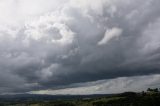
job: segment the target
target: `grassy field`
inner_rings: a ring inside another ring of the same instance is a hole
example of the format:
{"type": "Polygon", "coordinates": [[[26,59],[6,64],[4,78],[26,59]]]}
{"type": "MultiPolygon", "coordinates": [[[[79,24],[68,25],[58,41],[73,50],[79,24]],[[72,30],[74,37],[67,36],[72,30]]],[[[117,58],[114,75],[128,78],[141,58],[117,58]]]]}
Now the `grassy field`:
{"type": "Polygon", "coordinates": [[[123,93],[110,96],[93,98],[87,98],[73,99],[75,98],[69,99],[51,100],[32,100],[31,98],[27,101],[21,101],[23,102],[18,101],[10,102],[3,102],[2,100],[0,106],[160,106],[160,92],[152,89],[151,89],[146,92],[144,92],[144,91],[140,93],[128,92],[123,93]]]}

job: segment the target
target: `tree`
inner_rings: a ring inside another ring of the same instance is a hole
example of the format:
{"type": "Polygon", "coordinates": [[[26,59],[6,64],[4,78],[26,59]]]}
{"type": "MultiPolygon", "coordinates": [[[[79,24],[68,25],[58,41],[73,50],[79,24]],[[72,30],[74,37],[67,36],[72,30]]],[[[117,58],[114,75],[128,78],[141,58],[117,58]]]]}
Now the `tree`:
{"type": "Polygon", "coordinates": [[[147,91],[150,92],[153,90],[150,88],[148,88],[147,91]]]}
{"type": "Polygon", "coordinates": [[[156,88],[155,87],[154,92],[158,92],[158,88],[156,88]]]}

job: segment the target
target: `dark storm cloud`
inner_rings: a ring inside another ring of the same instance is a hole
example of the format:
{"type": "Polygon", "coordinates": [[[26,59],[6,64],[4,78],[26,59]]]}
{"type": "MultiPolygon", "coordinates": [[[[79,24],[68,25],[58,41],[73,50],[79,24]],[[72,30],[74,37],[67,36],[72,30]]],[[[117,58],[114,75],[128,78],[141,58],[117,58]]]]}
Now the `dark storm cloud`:
{"type": "Polygon", "coordinates": [[[77,94],[81,95],[92,94],[102,94],[119,93],[129,91],[134,91],[141,92],[142,90],[146,90],[146,88],[151,87],[156,88],[154,87],[159,87],[160,77],[160,75],[151,75],[147,76],[143,76],[125,77],[118,78],[103,80],[95,81],[91,82],[83,83],[74,84],[74,86],[71,86],[67,88],[57,89],[56,90],[50,89],[45,90],[33,91],[32,91],[28,93],[35,94],[54,94],[52,95],[59,94],[77,94]]]}
{"type": "MultiPolygon", "coordinates": [[[[88,0],[83,1],[81,0],[61,0],[59,4],[64,5],[57,8],[50,8],[45,4],[47,8],[43,10],[39,9],[32,9],[36,11],[32,13],[27,13],[32,19],[26,21],[20,18],[22,17],[17,15],[16,25],[11,25],[13,20],[9,19],[8,20],[6,25],[0,24],[0,58],[1,56],[0,65],[0,92],[23,92],[35,90],[57,88],[75,83],[92,81],[104,79],[109,79],[126,76],[145,75],[159,73],[160,43],[159,31],[160,25],[160,13],[159,15],[160,7],[159,8],[160,0],[111,0],[113,1],[105,0],[98,0],[94,1],[88,0]],[[32,14],[36,14],[33,19],[32,14]]],[[[17,14],[22,12],[15,9],[14,10],[17,14]]],[[[0,17],[1,21],[3,21],[3,17],[0,17]]],[[[52,3],[48,0],[45,2],[52,3]]],[[[19,1],[20,4],[25,4],[23,3],[19,1]]],[[[43,0],[41,0],[42,4],[43,4],[43,0]]],[[[6,17],[8,16],[9,12],[6,17]]]]}

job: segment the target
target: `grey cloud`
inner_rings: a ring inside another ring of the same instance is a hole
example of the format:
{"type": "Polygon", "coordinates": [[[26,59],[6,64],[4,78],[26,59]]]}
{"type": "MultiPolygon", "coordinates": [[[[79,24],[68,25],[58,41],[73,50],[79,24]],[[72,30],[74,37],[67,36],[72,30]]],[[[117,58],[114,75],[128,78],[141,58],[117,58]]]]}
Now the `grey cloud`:
{"type": "Polygon", "coordinates": [[[95,81],[93,82],[81,83],[74,85],[71,86],[67,88],[65,88],[54,90],[46,90],[32,91],[28,93],[35,94],[54,94],[52,95],[59,94],[74,94],[72,95],[79,94],[81,95],[86,94],[102,94],[119,93],[129,91],[133,91],[142,92],[140,91],[145,90],[149,87],[153,88],[158,87],[159,87],[159,83],[160,79],[159,73],[158,75],[139,76],[133,77],[123,77],[112,79],[95,81]]]}
{"type": "MultiPolygon", "coordinates": [[[[80,0],[75,1],[73,0],[63,0],[59,3],[64,5],[57,8],[47,8],[43,10],[39,10],[35,16],[30,20],[24,21],[24,24],[20,24],[19,20],[16,25],[11,25],[6,22],[6,25],[0,24],[0,68],[0,74],[7,76],[0,79],[5,82],[1,84],[1,88],[0,92],[4,92],[3,90],[4,86],[11,90],[6,90],[5,92],[23,92],[44,89],[55,89],[61,87],[67,86],[74,83],[93,81],[127,76],[144,75],[159,73],[159,39],[160,15],[159,0],[148,0],[144,1],[132,0],[115,0],[111,1],[105,0],[100,0],[94,1],[88,0],[84,1],[80,0]],[[22,86],[15,86],[20,82],[22,86]],[[6,86],[6,84],[11,86],[6,86]]],[[[46,4],[51,2],[47,0],[46,4]]]]}

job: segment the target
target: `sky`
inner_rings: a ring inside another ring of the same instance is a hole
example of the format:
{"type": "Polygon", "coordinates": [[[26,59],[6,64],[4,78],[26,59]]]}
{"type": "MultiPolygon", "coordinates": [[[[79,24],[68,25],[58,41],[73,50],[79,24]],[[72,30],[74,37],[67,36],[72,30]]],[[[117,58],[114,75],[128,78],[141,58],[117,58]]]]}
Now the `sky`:
{"type": "Polygon", "coordinates": [[[127,91],[138,91],[145,90],[149,87],[160,87],[160,17],[160,0],[81,0],[0,0],[0,94],[28,93],[35,94],[93,94],[116,93],[127,91]]]}

